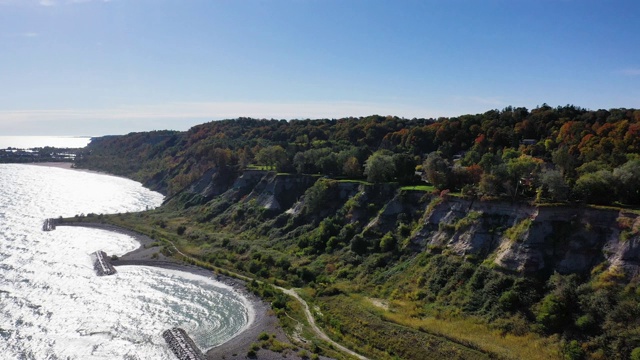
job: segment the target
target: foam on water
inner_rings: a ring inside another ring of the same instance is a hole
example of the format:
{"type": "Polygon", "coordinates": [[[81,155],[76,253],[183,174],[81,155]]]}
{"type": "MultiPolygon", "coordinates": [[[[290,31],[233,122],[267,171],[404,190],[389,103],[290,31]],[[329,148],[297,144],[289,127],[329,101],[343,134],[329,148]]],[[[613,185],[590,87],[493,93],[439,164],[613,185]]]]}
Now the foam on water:
{"type": "Polygon", "coordinates": [[[160,334],[169,327],[183,327],[203,350],[218,345],[244,329],[252,320],[252,311],[246,299],[225,285],[201,276],[157,268],[132,266],[118,267],[117,275],[100,277],[94,274],[90,253],[101,249],[109,254],[121,255],[138,247],[138,243],[129,236],[91,228],[60,227],[50,232],[41,232],[42,220],[48,217],[71,216],[81,213],[106,213],[136,211],[160,205],[163,196],[143,188],[140,184],[121,178],[62,169],[20,165],[0,165],[0,354],[7,359],[168,359],[173,357],[160,334]]]}

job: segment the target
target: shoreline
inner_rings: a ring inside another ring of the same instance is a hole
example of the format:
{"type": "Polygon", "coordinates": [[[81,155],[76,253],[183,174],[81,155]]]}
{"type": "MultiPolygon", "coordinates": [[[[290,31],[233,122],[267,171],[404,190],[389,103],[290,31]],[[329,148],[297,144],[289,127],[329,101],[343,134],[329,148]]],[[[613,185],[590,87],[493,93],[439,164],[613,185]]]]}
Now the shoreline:
{"type": "MultiPolygon", "coordinates": [[[[94,222],[86,223],[72,223],[56,224],[56,226],[75,226],[99,229],[129,236],[141,244],[138,248],[123,255],[111,263],[115,266],[147,266],[183,272],[205,277],[230,287],[244,299],[249,307],[248,312],[252,312],[253,318],[244,328],[227,341],[223,343],[204,350],[205,358],[209,360],[230,359],[246,359],[279,360],[283,358],[304,359],[298,352],[298,346],[290,340],[282,328],[269,303],[249,291],[244,280],[224,275],[193,265],[189,265],[167,257],[160,253],[160,247],[153,245],[156,241],[146,235],[124,228],[110,224],[94,222]],[[281,352],[276,352],[269,349],[259,348],[252,357],[248,357],[249,351],[259,342],[259,338],[264,332],[276,341],[291,345],[294,350],[288,349],[281,352]]],[[[71,162],[41,162],[24,164],[45,167],[53,167],[63,169],[117,177],[117,175],[91,170],[75,168],[71,162]]],[[[323,360],[333,360],[322,355],[317,358],[323,360]]]]}
{"type": "Polygon", "coordinates": [[[116,175],[114,175],[104,172],[97,171],[79,168],[74,167],[74,162],[31,162],[29,163],[19,163],[25,165],[31,165],[43,167],[50,167],[68,170],[78,171],[83,172],[110,176],[114,176],[119,177],[116,175]]]}
{"type": "MultiPolygon", "coordinates": [[[[131,237],[140,243],[140,247],[123,255],[111,263],[115,266],[147,266],[183,272],[208,278],[230,287],[247,301],[249,321],[245,327],[231,338],[223,343],[204,350],[207,359],[250,359],[247,355],[252,344],[259,342],[258,337],[262,332],[275,336],[278,341],[291,343],[281,327],[269,304],[248,290],[245,281],[216,273],[210,270],[182,263],[160,254],[158,246],[152,246],[155,241],[146,235],[110,224],[96,223],[62,223],[55,226],[71,226],[93,228],[123,234],[131,237]],[[155,253],[157,257],[152,259],[155,253]]],[[[284,354],[264,349],[260,349],[254,359],[274,360],[283,358],[284,354]]],[[[297,358],[296,353],[289,353],[287,357],[297,358]]]]}

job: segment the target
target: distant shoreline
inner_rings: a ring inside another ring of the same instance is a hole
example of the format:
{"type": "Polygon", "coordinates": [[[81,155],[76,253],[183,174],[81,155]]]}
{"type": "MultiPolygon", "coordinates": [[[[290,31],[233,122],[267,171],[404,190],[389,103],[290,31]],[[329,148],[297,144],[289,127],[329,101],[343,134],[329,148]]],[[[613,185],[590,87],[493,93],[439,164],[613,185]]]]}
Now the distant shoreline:
{"type": "Polygon", "coordinates": [[[115,176],[107,173],[90,170],[78,168],[74,167],[72,162],[34,162],[30,163],[22,163],[25,165],[32,165],[44,167],[52,167],[62,169],[79,171],[91,173],[104,175],[115,176]]]}
{"type": "Polygon", "coordinates": [[[0,135],[0,149],[5,149],[9,148],[26,150],[27,149],[36,149],[48,147],[59,149],[81,149],[86,147],[95,136],[79,136],[67,136],[63,135],[59,136],[43,135],[0,135]]]}
{"type": "Polygon", "coordinates": [[[73,168],[73,163],[71,162],[35,162],[31,163],[23,163],[26,165],[32,165],[48,167],[52,167],[64,169],[76,170],[78,169],[73,168]]]}
{"type": "Polygon", "coordinates": [[[68,170],[70,170],[88,173],[123,178],[123,179],[132,180],[126,177],[112,174],[105,172],[98,171],[80,168],[76,168],[72,162],[32,162],[28,163],[17,163],[24,165],[33,165],[43,167],[50,167],[68,170]]]}

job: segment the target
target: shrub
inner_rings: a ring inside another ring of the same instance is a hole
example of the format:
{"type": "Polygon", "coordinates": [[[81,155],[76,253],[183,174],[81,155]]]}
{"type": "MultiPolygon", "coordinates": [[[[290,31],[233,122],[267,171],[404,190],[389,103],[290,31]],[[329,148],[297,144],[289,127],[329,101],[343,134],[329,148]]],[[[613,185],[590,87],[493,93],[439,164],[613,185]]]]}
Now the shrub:
{"type": "Polygon", "coordinates": [[[355,236],[351,239],[350,246],[351,251],[352,251],[357,254],[362,254],[366,252],[367,248],[367,242],[362,235],[359,234],[355,236]]]}
{"type": "Polygon", "coordinates": [[[397,241],[391,232],[388,232],[380,241],[380,250],[383,252],[393,251],[395,250],[397,245],[397,241]]]}
{"type": "Polygon", "coordinates": [[[570,360],[579,360],[584,359],[585,355],[584,351],[581,346],[576,340],[572,340],[572,341],[565,345],[564,351],[565,355],[565,359],[570,360]]]}
{"type": "Polygon", "coordinates": [[[514,242],[521,239],[529,229],[532,223],[532,219],[526,218],[514,226],[510,228],[505,231],[505,236],[509,239],[514,242]]]}

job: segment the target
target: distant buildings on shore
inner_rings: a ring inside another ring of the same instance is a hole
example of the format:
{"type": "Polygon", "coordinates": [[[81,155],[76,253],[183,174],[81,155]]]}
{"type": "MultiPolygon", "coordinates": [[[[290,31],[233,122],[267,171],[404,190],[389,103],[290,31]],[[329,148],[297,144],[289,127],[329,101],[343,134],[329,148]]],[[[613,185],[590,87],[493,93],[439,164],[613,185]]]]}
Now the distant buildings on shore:
{"type": "Polygon", "coordinates": [[[10,148],[0,149],[0,163],[18,163],[41,162],[73,162],[78,154],[79,149],[68,149],[46,148],[25,149],[21,149],[9,147],[10,148]]]}

